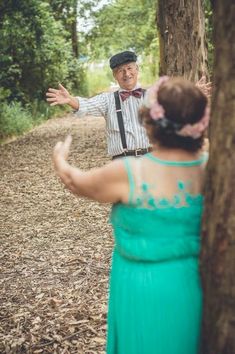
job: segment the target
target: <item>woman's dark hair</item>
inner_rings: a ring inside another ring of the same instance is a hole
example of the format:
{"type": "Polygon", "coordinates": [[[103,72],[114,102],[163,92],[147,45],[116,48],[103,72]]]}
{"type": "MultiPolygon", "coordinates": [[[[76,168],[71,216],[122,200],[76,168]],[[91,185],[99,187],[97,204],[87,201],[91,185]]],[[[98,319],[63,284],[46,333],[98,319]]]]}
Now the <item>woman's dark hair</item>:
{"type": "Polygon", "coordinates": [[[142,107],[139,112],[140,122],[148,128],[148,132],[150,136],[150,139],[153,143],[156,142],[162,146],[169,148],[179,148],[194,152],[200,149],[203,144],[203,136],[196,139],[177,135],[177,130],[187,124],[193,124],[199,121],[202,117],[207,104],[207,99],[200,89],[190,82],[182,78],[170,78],[169,80],[161,85],[158,92],[158,102],[164,109],[166,119],[155,120],[150,117],[150,108],[142,107]]]}

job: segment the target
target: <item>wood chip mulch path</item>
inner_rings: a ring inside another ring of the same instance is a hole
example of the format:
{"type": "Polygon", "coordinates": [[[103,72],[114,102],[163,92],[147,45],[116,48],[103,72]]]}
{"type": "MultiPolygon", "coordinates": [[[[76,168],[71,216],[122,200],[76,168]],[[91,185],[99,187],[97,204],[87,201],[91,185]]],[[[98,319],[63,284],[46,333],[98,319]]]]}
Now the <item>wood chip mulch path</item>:
{"type": "Polygon", "coordinates": [[[63,139],[70,132],[73,137],[73,141],[70,161],[83,169],[100,166],[109,160],[106,150],[104,119],[91,117],[79,119],[69,116],[63,118],[53,119],[16,140],[0,146],[0,199],[1,203],[0,214],[0,353],[15,353],[105,354],[105,346],[108,278],[113,241],[111,227],[108,223],[110,206],[76,198],[65,189],[54,174],[51,161],[52,149],[56,142],[63,139]]]}

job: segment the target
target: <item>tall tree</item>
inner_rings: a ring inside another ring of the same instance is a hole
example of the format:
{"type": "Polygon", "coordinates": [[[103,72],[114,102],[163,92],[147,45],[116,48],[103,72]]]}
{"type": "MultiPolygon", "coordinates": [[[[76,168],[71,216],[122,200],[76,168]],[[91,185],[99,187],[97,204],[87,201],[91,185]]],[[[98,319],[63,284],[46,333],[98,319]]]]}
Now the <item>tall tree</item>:
{"type": "Polygon", "coordinates": [[[92,18],[94,22],[94,26],[87,35],[87,42],[89,44],[91,51],[102,58],[106,58],[112,55],[116,52],[128,49],[133,49],[139,54],[149,55],[153,50],[156,54],[156,29],[154,25],[155,18],[154,20],[156,4],[155,0],[129,0],[128,3],[124,0],[118,0],[114,1],[110,1],[98,11],[91,13],[92,18]]]}
{"type": "Polygon", "coordinates": [[[79,54],[78,47],[77,25],[77,5],[78,1],[76,0],[49,0],[49,3],[53,11],[53,14],[56,20],[61,20],[65,28],[69,35],[68,38],[71,40],[73,53],[77,59],[79,54]]]}
{"type": "Polygon", "coordinates": [[[234,0],[212,0],[215,54],[214,59],[214,76],[213,80],[214,90],[212,97],[212,122],[210,132],[210,157],[207,174],[206,185],[206,205],[204,217],[202,260],[202,267],[204,290],[204,315],[203,338],[203,354],[230,354],[235,353],[235,278],[234,274],[235,264],[235,146],[235,47],[234,43],[235,33],[235,7],[234,0]]]}
{"type": "Polygon", "coordinates": [[[204,74],[208,76],[207,61],[207,49],[205,43],[205,22],[203,4],[203,0],[194,1],[188,0],[158,0],[157,21],[159,32],[160,58],[160,62],[159,75],[178,75],[183,76],[193,81],[196,81],[204,74]]]}

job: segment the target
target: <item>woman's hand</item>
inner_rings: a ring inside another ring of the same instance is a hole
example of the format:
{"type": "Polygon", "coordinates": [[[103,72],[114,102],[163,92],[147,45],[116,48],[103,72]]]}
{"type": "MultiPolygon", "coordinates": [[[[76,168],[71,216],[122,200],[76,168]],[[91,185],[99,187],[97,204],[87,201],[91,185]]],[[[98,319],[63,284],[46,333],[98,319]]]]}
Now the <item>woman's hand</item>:
{"type": "Polygon", "coordinates": [[[55,145],[53,153],[53,159],[55,167],[55,168],[59,167],[59,166],[61,162],[64,162],[68,159],[70,148],[72,141],[72,137],[69,135],[68,135],[65,140],[64,142],[59,142],[55,145]]]}
{"type": "Polygon", "coordinates": [[[58,142],[54,148],[53,153],[53,158],[54,168],[56,172],[56,173],[60,178],[67,188],[73,192],[75,192],[75,190],[71,176],[71,170],[72,168],[67,161],[69,155],[70,147],[72,140],[72,139],[71,135],[67,136],[64,142],[58,142]]]}
{"type": "Polygon", "coordinates": [[[75,97],[71,96],[67,89],[60,84],[59,85],[59,89],[57,89],[49,88],[47,93],[46,94],[47,98],[47,102],[49,102],[51,106],[67,104],[71,106],[72,108],[77,110],[79,108],[79,104],[77,99],[75,97]]]}

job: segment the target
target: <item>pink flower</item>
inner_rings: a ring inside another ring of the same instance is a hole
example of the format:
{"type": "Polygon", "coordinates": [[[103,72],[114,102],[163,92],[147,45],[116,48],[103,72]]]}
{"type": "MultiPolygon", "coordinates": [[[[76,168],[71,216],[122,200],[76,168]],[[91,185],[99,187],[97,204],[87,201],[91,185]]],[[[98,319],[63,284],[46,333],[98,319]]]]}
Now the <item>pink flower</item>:
{"type": "MultiPolygon", "coordinates": [[[[153,120],[158,120],[163,118],[168,119],[165,115],[165,111],[162,105],[159,104],[158,99],[158,93],[160,86],[169,80],[169,77],[163,76],[152,86],[147,90],[144,101],[145,106],[150,109],[150,115],[153,120]]],[[[204,113],[201,119],[197,123],[193,124],[187,124],[183,126],[180,130],[175,130],[175,134],[187,137],[191,137],[195,139],[199,138],[209,125],[210,113],[209,107],[206,106],[204,113]]]]}
{"type": "Polygon", "coordinates": [[[167,76],[163,76],[159,78],[159,79],[155,84],[148,89],[146,94],[145,101],[145,106],[149,108],[150,108],[150,115],[152,119],[156,120],[164,117],[165,113],[164,109],[159,103],[157,100],[158,94],[159,89],[162,84],[169,80],[169,77],[167,76]]]}
{"type": "Polygon", "coordinates": [[[203,117],[202,116],[201,120],[194,124],[186,124],[183,128],[176,132],[177,135],[188,137],[191,137],[195,139],[199,138],[206,129],[208,127],[210,118],[210,110],[208,106],[206,106],[203,117]]]}
{"type": "Polygon", "coordinates": [[[163,107],[157,102],[155,102],[152,106],[150,110],[150,115],[152,119],[157,120],[163,118],[165,114],[165,111],[163,107]]]}

